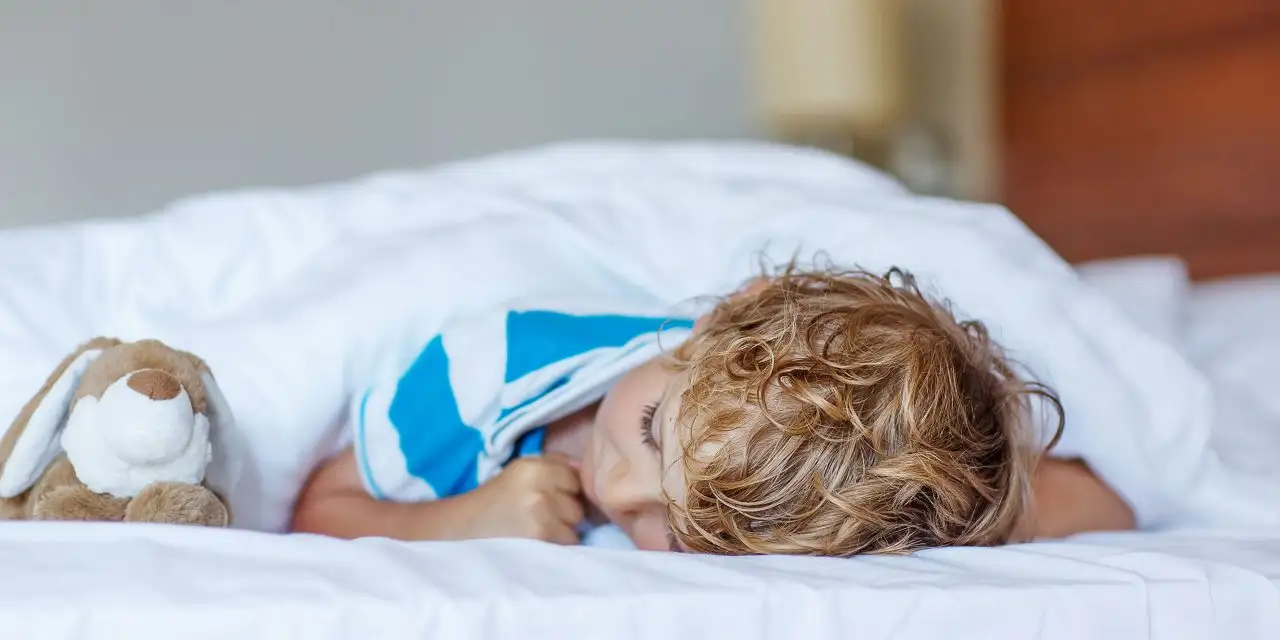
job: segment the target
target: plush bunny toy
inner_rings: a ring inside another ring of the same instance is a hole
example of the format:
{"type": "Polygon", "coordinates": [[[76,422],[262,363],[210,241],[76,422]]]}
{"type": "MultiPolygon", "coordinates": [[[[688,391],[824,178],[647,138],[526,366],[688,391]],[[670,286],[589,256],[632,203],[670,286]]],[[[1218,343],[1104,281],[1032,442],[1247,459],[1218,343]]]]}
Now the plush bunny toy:
{"type": "Polygon", "coordinates": [[[47,520],[89,520],[173,523],[227,526],[230,515],[226,503],[205,484],[206,469],[214,457],[211,433],[226,427],[231,415],[204,361],[153,340],[130,343],[99,337],[83,345],[60,363],[37,394],[25,406],[0,441],[0,518],[47,520]]]}

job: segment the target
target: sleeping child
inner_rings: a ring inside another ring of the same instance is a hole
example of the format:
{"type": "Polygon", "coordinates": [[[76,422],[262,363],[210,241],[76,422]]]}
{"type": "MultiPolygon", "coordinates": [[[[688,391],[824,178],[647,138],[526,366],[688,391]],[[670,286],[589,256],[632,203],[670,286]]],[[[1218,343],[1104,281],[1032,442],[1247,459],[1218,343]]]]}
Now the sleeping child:
{"type": "Polygon", "coordinates": [[[372,386],[353,399],[350,420],[353,445],[315,470],[295,508],[293,530],[348,538],[379,536],[411,541],[522,537],[573,545],[591,525],[613,522],[641,549],[723,554],[788,554],[838,556],[907,552],[949,545],[987,545],[1135,526],[1131,508],[1080,461],[1049,456],[1034,407],[1048,407],[1060,431],[1062,413],[1055,394],[1017,371],[980,322],[956,320],[946,303],[924,296],[908,273],[787,269],[752,282],[696,320],[651,314],[580,314],[536,308],[505,308],[445,326],[398,378],[372,386]],[[464,360],[457,353],[486,353],[464,360]]]}

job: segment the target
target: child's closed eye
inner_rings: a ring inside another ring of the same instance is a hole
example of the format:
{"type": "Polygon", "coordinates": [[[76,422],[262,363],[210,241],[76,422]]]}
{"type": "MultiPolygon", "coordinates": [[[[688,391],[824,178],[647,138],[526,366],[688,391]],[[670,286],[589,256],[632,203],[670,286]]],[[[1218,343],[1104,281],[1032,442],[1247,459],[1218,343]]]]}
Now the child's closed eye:
{"type": "Polygon", "coordinates": [[[661,449],[659,444],[656,439],[653,426],[654,418],[658,406],[656,402],[645,407],[642,413],[641,422],[641,439],[644,444],[655,452],[660,453],[661,449]]]}

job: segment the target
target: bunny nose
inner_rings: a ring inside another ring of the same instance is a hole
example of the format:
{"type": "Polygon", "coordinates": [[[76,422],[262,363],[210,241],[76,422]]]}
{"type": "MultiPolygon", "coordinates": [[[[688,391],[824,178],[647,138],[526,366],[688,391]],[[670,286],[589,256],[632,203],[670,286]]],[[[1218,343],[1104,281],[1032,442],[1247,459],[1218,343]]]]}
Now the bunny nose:
{"type": "Polygon", "coordinates": [[[145,369],[132,373],[108,387],[100,402],[100,423],[106,442],[120,460],[133,464],[155,464],[167,462],[182,454],[190,440],[195,416],[186,391],[174,376],[166,372],[152,369],[145,369]]]}
{"type": "Polygon", "coordinates": [[[147,369],[135,373],[130,376],[127,383],[128,387],[151,400],[169,400],[178,396],[182,389],[181,385],[175,377],[163,371],[154,369],[147,369]]]}

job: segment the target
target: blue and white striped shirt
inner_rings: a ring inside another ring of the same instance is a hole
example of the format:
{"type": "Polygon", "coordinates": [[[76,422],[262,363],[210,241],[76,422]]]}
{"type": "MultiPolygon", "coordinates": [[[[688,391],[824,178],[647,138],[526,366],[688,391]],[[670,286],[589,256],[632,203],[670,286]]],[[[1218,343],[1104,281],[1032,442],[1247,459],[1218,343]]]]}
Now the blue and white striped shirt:
{"type": "Polygon", "coordinates": [[[598,400],[619,377],[686,339],[694,323],[686,318],[623,314],[580,314],[539,309],[505,309],[451,324],[429,341],[399,378],[371,386],[356,396],[351,409],[355,449],[363,485],[375,498],[404,502],[429,500],[465,493],[494,476],[514,457],[541,453],[543,426],[598,400]]]}

